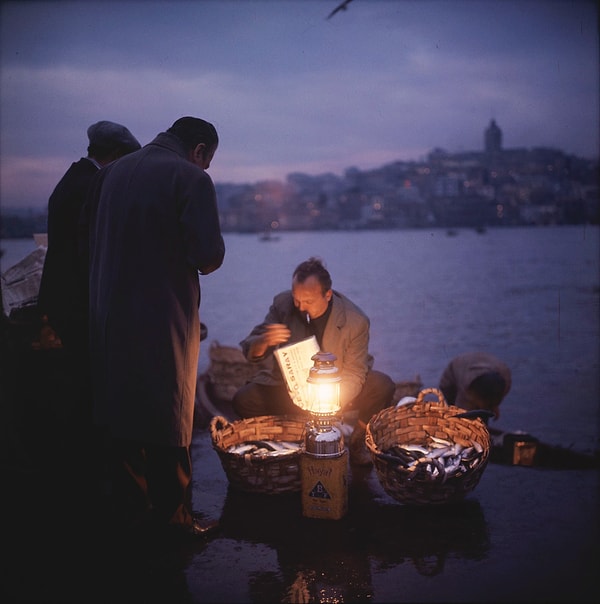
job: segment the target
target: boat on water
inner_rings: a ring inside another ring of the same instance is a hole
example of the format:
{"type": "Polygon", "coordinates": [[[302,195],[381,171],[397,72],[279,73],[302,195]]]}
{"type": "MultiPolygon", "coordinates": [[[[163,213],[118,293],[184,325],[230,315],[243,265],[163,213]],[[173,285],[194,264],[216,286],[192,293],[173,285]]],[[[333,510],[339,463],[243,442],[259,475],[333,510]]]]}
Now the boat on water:
{"type": "Polygon", "coordinates": [[[274,242],[279,240],[280,238],[277,232],[279,225],[278,221],[273,221],[267,224],[262,232],[259,236],[259,241],[266,242],[274,242]]]}
{"type": "Polygon", "coordinates": [[[263,242],[271,242],[278,241],[280,237],[278,235],[274,235],[272,231],[270,230],[266,230],[260,235],[259,240],[263,242]]]}

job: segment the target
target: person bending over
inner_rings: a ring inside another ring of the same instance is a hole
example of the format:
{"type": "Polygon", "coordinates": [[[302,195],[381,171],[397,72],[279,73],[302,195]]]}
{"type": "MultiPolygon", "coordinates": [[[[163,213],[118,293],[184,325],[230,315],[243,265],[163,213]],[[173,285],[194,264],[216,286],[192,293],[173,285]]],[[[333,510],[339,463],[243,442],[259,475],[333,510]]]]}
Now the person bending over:
{"type": "Polygon", "coordinates": [[[507,365],[493,355],[483,352],[470,352],[459,355],[452,359],[443,372],[439,384],[439,388],[443,394],[448,404],[457,406],[467,410],[483,409],[492,412],[496,420],[500,417],[499,406],[510,390],[512,382],[511,377],[511,372],[507,365]]]}

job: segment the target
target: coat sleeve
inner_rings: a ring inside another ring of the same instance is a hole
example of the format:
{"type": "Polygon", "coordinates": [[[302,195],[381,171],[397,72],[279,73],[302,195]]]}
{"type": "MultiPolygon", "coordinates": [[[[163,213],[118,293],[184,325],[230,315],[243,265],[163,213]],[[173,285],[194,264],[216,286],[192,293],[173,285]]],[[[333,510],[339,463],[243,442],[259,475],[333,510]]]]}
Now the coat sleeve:
{"type": "Polygon", "coordinates": [[[225,247],[220,225],[215,189],[211,179],[205,172],[198,170],[197,177],[190,180],[183,197],[184,201],[181,211],[180,219],[188,263],[204,275],[208,274],[218,269],[223,263],[225,252],[225,247]]]}
{"type": "Polygon", "coordinates": [[[254,327],[246,338],[240,342],[243,354],[251,362],[259,362],[273,354],[274,347],[268,348],[262,357],[254,358],[249,356],[252,343],[265,332],[267,325],[275,323],[283,323],[289,326],[289,316],[283,309],[285,305],[285,301],[287,292],[282,292],[274,297],[273,301],[263,321],[254,327]]]}
{"type": "Polygon", "coordinates": [[[369,356],[368,352],[369,340],[369,332],[370,326],[367,317],[361,319],[349,333],[349,337],[344,341],[343,362],[343,369],[340,396],[340,403],[343,408],[359,395],[364,385],[369,367],[369,356]]]}

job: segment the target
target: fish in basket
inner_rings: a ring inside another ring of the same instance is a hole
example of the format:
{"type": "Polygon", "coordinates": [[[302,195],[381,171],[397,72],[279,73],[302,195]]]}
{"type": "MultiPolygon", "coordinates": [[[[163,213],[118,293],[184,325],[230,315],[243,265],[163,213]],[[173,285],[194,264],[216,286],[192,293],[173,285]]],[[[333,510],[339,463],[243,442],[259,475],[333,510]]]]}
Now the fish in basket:
{"type": "Polygon", "coordinates": [[[404,504],[423,505],[453,503],[461,500],[476,487],[488,463],[490,450],[490,436],[486,425],[478,416],[472,419],[464,416],[464,409],[447,404],[441,391],[430,388],[421,390],[413,403],[384,409],[374,416],[367,425],[365,441],[372,458],[378,478],[383,488],[391,497],[404,504]],[[438,401],[429,401],[424,398],[430,394],[437,396],[438,401]]]}
{"type": "Polygon", "coordinates": [[[303,448],[306,419],[301,417],[285,416],[261,416],[230,422],[222,416],[214,416],[210,423],[210,431],[213,448],[217,453],[229,482],[232,487],[247,492],[267,494],[280,494],[301,491],[300,461],[303,448]]]}

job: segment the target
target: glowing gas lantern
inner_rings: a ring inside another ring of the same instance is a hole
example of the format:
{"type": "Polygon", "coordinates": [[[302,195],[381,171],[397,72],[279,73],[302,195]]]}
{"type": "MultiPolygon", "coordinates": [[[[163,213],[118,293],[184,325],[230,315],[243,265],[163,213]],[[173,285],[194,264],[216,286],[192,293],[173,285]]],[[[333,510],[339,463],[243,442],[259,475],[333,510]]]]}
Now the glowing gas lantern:
{"type": "Polygon", "coordinates": [[[308,379],[308,410],[319,424],[331,427],[332,420],[340,411],[340,386],[341,378],[338,370],[334,363],[337,358],[332,353],[324,352],[319,352],[311,357],[314,362],[314,366],[310,368],[308,379]]]}
{"type": "Polygon", "coordinates": [[[312,357],[314,364],[310,369],[308,379],[308,410],[311,414],[311,420],[307,422],[303,455],[301,461],[303,513],[307,517],[339,519],[347,512],[347,480],[348,454],[344,447],[343,435],[333,423],[340,411],[340,388],[341,378],[338,370],[334,363],[336,356],[326,352],[319,352],[312,357]]]}

